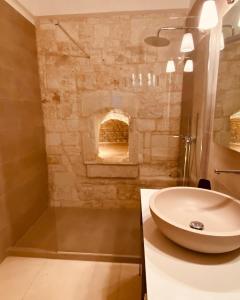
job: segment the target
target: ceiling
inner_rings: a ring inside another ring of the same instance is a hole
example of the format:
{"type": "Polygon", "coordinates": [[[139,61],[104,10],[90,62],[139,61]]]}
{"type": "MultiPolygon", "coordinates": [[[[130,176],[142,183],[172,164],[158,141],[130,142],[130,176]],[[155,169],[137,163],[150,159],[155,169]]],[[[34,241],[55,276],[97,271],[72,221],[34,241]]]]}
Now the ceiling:
{"type": "Polygon", "coordinates": [[[30,12],[33,16],[59,15],[70,14],[93,13],[105,12],[124,11],[154,10],[159,9],[175,9],[190,8],[195,0],[147,0],[122,0],[118,1],[114,0],[52,0],[18,0],[19,3],[30,12]]]}

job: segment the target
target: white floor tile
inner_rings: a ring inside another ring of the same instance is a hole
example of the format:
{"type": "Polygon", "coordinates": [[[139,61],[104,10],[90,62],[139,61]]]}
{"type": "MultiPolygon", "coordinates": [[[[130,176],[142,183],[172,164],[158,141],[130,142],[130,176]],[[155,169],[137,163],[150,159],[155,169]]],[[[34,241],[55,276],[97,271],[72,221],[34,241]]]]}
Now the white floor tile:
{"type": "Polygon", "coordinates": [[[94,263],[90,262],[75,261],[53,260],[49,260],[33,284],[24,298],[24,300],[41,300],[45,299],[50,300],[76,300],[87,299],[87,289],[90,283],[94,267],[94,263]]]}
{"type": "Polygon", "coordinates": [[[141,281],[138,272],[138,265],[97,262],[76,261],[13,257],[8,257],[0,266],[0,299],[3,300],[140,300],[140,291],[141,281]]]}
{"type": "Polygon", "coordinates": [[[38,259],[15,257],[8,257],[0,266],[0,300],[22,300],[25,294],[30,287],[34,280],[37,276],[41,268],[46,264],[46,260],[38,259]]]}

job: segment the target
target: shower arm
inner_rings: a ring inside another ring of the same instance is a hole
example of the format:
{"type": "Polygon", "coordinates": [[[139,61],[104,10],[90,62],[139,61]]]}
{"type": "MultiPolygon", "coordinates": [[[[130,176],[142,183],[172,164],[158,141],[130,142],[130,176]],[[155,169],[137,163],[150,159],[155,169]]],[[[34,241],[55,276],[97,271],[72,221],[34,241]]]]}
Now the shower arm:
{"type": "Polygon", "coordinates": [[[180,30],[185,30],[196,29],[200,29],[197,27],[187,27],[181,26],[183,27],[162,27],[158,30],[157,35],[159,37],[161,31],[165,31],[180,30]]]}

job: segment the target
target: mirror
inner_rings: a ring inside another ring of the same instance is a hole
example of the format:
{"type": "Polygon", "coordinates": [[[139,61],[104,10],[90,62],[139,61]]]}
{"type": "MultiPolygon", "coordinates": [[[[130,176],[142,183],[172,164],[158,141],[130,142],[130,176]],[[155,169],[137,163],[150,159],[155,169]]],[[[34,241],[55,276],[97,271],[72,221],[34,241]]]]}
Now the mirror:
{"type": "Polygon", "coordinates": [[[214,122],[214,141],[218,144],[222,145],[238,152],[240,152],[240,1],[224,16],[223,20],[221,42],[221,49],[219,67],[216,104],[214,122]]]}

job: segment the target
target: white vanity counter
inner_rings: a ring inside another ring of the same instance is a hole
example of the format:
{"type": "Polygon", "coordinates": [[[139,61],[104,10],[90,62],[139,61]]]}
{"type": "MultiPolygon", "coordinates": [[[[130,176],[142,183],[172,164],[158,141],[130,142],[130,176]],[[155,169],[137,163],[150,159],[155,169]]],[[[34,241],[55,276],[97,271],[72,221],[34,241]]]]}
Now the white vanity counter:
{"type": "Polygon", "coordinates": [[[202,254],[185,249],[173,243],[164,237],[157,228],[151,216],[149,205],[150,196],[157,190],[141,189],[141,196],[144,246],[145,257],[146,279],[148,300],[240,300],[240,250],[231,253],[215,255],[202,254]]]}

